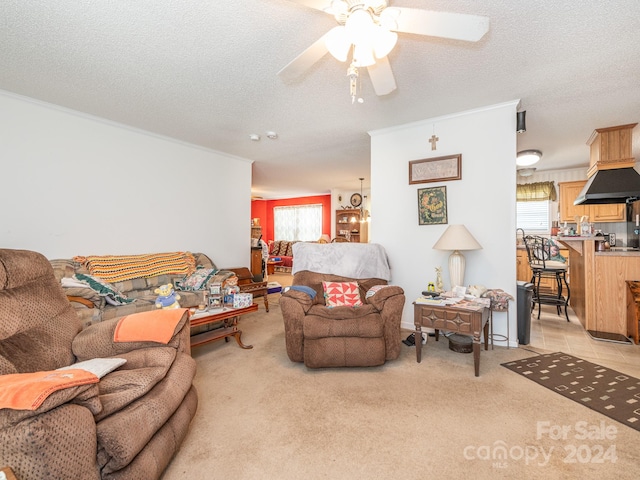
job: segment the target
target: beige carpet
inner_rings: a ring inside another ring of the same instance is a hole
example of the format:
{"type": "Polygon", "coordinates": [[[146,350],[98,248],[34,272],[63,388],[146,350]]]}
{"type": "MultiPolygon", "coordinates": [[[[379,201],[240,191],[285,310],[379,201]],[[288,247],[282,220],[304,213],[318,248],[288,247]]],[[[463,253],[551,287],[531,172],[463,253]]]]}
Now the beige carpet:
{"type": "MultiPolygon", "coordinates": [[[[270,295],[270,312],[260,311],[242,318],[243,342],[254,345],[253,350],[241,350],[233,339],[227,343],[220,341],[195,348],[192,353],[199,367],[195,381],[199,395],[199,407],[186,439],[164,475],[164,480],[191,479],[438,479],[463,478],[484,479],[505,478],[535,479],[540,478],[637,479],[640,438],[639,433],[507,370],[500,363],[532,356],[531,350],[499,348],[481,353],[480,378],[473,377],[473,355],[449,351],[447,341],[430,338],[423,350],[422,364],[415,363],[415,348],[403,346],[400,359],[377,368],[308,370],[304,365],[291,363],[286,356],[282,321],[277,295],[270,295]]],[[[625,373],[639,375],[639,367],[630,367],[625,373]]]]}

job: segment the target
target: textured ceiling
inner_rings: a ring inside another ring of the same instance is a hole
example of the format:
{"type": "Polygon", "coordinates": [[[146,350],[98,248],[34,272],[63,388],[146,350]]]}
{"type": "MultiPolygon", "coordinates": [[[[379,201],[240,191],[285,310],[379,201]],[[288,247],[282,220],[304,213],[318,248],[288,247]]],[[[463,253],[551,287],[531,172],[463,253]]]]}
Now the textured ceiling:
{"type": "MultiPolygon", "coordinates": [[[[518,99],[527,113],[527,132],[518,136],[518,149],[538,148],[545,153],[538,170],[587,166],[589,150],[585,143],[594,129],[640,121],[640,3],[636,0],[585,0],[578,2],[503,0],[395,0],[391,5],[489,16],[491,29],[480,42],[470,43],[403,34],[389,57],[399,88],[389,96],[375,97],[366,72],[361,74],[363,104],[351,104],[345,66],[327,55],[298,80],[286,84],[276,73],[336,23],[331,16],[287,0],[182,1],[170,0],[65,1],[3,0],[0,4],[0,89],[9,91],[255,161],[253,168],[253,194],[269,198],[328,192],[332,188],[359,188],[359,177],[369,178],[370,141],[367,131],[518,99]],[[278,140],[267,140],[265,131],[277,131],[278,140]],[[251,142],[249,133],[261,134],[262,141],[251,142]]],[[[640,126],[634,132],[634,156],[640,157],[640,126]]]]}

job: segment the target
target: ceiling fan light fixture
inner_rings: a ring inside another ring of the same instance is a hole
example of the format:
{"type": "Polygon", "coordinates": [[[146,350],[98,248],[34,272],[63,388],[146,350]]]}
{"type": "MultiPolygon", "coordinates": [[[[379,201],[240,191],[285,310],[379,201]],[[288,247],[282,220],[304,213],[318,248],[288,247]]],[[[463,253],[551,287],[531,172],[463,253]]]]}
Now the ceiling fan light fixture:
{"type": "Polygon", "coordinates": [[[375,58],[373,50],[370,44],[367,43],[363,44],[356,44],[354,48],[354,52],[353,56],[355,62],[358,67],[367,67],[375,64],[375,58]]]}
{"type": "Polygon", "coordinates": [[[350,51],[351,43],[348,38],[344,26],[336,26],[328,33],[325,39],[325,44],[330,54],[336,59],[341,62],[345,62],[347,59],[349,51],[350,51]]]}
{"type": "Polygon", "coordinates": [[[397,33],[390,31],[380,26],[375,26],[375,35],[372,43],[376,58],[382,58],[388,55],[392,51],[395,46],[397,42],[398,37],[397,33]]]}
{"type": "Polygon", "coordinates": [[[345,25],[346,32],[349,40],[352,44],[357,45],[365,43],[369,43],[374,35],[375,24],[371,15],[368,11],[362,8],[358,8],[350,13],[345,25]]]}
{"type": "Polygon", "coordinates": [[[540,160],[542,156],[542,152],[539,150],[525,150],[517,153],[516,164],[518,166],[523,166],[527,167],[532,165],[536,163],[540,160]]]}

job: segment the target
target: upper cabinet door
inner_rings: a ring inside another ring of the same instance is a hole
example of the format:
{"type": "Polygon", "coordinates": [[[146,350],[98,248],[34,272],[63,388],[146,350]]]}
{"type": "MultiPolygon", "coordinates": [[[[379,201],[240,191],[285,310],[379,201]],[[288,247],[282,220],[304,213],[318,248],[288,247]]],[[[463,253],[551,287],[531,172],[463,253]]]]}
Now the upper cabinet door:
{"type": "Polygon", "coordinates": [[[579,205],[573,205],[574,200],[580,193],[587,181],[559,182],[560,222],[575,223],[575,217],[586,215],[589,217],[589,222],[596,222],[600,223],[609,222],[620,222],[625,220],[625,204],[579,205]]]}
{"type": "Polygon", "coordinates": [[[575,218],[576,216],[580,217],[584,215],[590,215],[590,205],[574,205],[573,203],[583,188],[587,181],[574,181],[572,182],[565,182],[559,183],[559,196],[560,222],[575,223],[575,218]]]}

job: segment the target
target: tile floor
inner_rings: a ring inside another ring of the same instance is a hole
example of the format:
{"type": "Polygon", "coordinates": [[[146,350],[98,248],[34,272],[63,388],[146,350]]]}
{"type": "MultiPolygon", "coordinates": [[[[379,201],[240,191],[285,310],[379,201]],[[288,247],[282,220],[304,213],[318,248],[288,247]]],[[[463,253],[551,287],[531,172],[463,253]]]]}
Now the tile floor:
{"type": "Polygon", "coordinates": [[[529,347],[549,351],[562,351],[589,360],[605,360],[622,364],[640,365],[640,345],[628,344],[598,340],[594,340],[585,330],[572,310],[569,307],[569,323],[564,315],[557,315],[555,307],[543,305],[540,319],[537,318],[538,312],[537,308],[532,312],[530,345],[520,347],[523,348],[529,347]]]}

